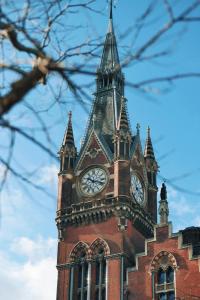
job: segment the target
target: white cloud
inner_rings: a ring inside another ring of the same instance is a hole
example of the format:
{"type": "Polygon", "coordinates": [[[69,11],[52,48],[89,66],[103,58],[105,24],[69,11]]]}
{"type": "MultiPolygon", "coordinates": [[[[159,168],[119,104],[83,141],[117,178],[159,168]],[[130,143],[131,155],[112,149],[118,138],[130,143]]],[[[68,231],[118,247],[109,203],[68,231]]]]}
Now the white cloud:
{"type": "Polygon", "coordinates": [[[16,261],[16,257],[11,255],[9,256],[3,252],[0,252],[0,264],[1,266],[0,271],[1,293],[1,299],[8,300],[12,299],[25,300],[55,300],[56,290],[57,271],[55,267],[56,263],[56,240],[51,238],[45,239],[40,237],[35,240],[31,240],[25,237],[22,237],[12,243],[11,247],[12,251],[18,251],[18,255],[22,255],[25,260],[24,262],[16,261]],[[36,254],[34,254],[34,250],[36,250],[36,254]]]}
{"type": "Polygon", "coordinates": [[[42,259],[52,255],[55,251],[57,243],[55,239],[51,238],[45,239],[40,236],[38,236],[36,241],[25,237],[16,238],[11,245],[10,249],[13,253],[16,252],[23,256],[27,257],[29,261],[34,262],[35,262],[42,259]]]}
{"type": "Polygon", "coordinates": [[[53,184],[55,186],[57,183],[57,179],[58,169],[57,165],[53,164],[51,165],[42,167],[40,170],[40,173],[37,181],[39,185],[40,184],[53,184]]]}
{"type": "Polygon", "coordinates": [[[190,204],[188,203],[187,199],[182,196],[179,195],[177,198],[179,199],[174,199],[172,198],[169,206],[171,211],[178,216],[182,216],[186,214],[191,214],[195,212],[195,211],[194,207],[190,204]]]}
{"type": "Polygon", "coordinates": [[[181,193],[177,191],[170,187],[168,187],[168,194],[169,214],[169,219],[173,221],[173,225],[174,231],[179,231],[177,230],[183,229],[189,226],[199,226],[200,224],[200,220],[198,214],[200,207],[200,206],[196,204],[194,206],[194,201],[189,197],[187,198],[181,193]]]}

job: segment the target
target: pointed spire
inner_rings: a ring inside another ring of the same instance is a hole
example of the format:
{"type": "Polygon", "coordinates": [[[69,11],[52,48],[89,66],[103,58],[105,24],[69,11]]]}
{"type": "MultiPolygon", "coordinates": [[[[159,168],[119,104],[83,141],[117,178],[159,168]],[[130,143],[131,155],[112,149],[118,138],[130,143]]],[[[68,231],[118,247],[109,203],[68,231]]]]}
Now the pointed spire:
{"type": "Polygon", "coordinates": [[[109,25],[104,44],[103,49],[100,65],[97,70],[96,83],[96,88],[94,104],[90,117],[89,122],[86,133],[86,139],[94,128],[95,131],[99,136],[102,135],[108,145],[109,149],[113,152],[113,144],[112,142],[113,136],[116,132],[120,115],[121,104],[121,100],[124,95],[124,77],[122,73],[118,54],[116,38],[115,37],[113,25],[113,1],[109,0],[109,25]]]}
{"type": "Polygon", "coordinates": [[[72,114],[71,110],[68,114],[68,124],[63,140],[62,146],[69,145],[73,145],[74,147],[74,138],[73,134],[72,121],[72,114]]]}
{"type": "Polygon", "coordinates": [[[147,132],[147,137],[145,146],[144,157],[146,158],[150,158],[154,160],[155,160],[155,157],[153,148],[150,134],[150,128],[148,125],[147,132]]]}
{"type": "Polygon", "coordinates": [[[160,220],[160,224],[167,224],[168,222],[169,211],[167,197],[167,191],[165,183],[162,183],[161,191],[160,193],[159,210],[160,220]]]}
{"type": "Polygon", "coordinates": [[[125,99],[126,98],[122,97],[121,105],[121,109],[120,113],[119,120],[117,128],[119,130],[123,130],[125,131],[129,129],[129,124],[126,110],[125,99]]]}
{"type": "Polygon", "coordinates": [[[119,55],[118,54],[116,39],[115,37],[113,25],[113,17],[112,10],[113,2],[114,1],[110,0],[109,19],[108,30],[104,44],[103,54],[102,55],[100,67],[101,71],[107,70],[111,70],[110,71],[115,68],[120,69],[119,55]]]}

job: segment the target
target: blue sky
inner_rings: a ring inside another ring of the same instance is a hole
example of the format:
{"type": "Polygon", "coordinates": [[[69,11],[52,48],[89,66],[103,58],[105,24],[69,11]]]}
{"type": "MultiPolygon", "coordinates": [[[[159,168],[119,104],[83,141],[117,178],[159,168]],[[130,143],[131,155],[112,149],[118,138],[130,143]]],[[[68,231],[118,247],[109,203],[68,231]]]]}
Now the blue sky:
{"type": "MultiPolygon", "coordinates": [[[[13,163],[16,167],[19,163],[28,167],[29,171],[37,170],[32,177],[35,183],[45,188],[53,196],[50,197],[28,186],[21,184],[10,174],[5,188],[1,195],[0,266],[1,298],[7,300],[17,298],[21,300],[29,299],[51,300],[55,299],[56,285],[56,255],[57,235],[55,221],[58,164],[45,153],[22,138],[18,137],[16,142],[15,153],[13,163]]],[[[200,127],[200,84],[199,79],[189,78],[174,83],[151,85],[151,92],[146,94],[142,93],[135,89],[127,87],[125,94],[128,101],[128,111],[133,132],[139,121],[141,128],[141,137],[143,145],[146,135],[146,127],[150,126],[155,153],[160,167],[158,185],[161,185],[162,178],[168,179],[168,198],[170,210],[170,217],[175,231],[191,225],[200,226],[200,157],[200,141],[199,137],[200,127]]],[[[130,67],[124,69],[125,77],[128,82],[136,82],[149,78],[200,70],[200,64],[199,56],[200,50],[200,45],[198,41],[200,25],[194,24],[189,24],[171,31],[157,46],[149,50],[148,55],[163,49],[169,49],[171,53],[170,57],[161,58],[154,61],[133,62],[130,67]]],[[[42,115],[49,126],[54,125],[50,130],[50,134],[53,139],[52,151],[56,154],[61,143],[67,120],[67,112],[72,109],[74,133],[77,147],[79,148],[88,116],[66,88],[61,98],[66,102],[61,106],[56,107],[42,115]]],[[[116,1],[116,7],[114,11],[114,25],[117,38],[120,57],[122,62],[126,52],[130,50],[129,46],[133,41],[132,29],[124,39],[119,38],[128,27],[133,26],[137,18],[144,10],[149,1],[127,1],[116,1]]],[[[71,43],[91,37],[105,36],[107,28],[107,1],[98,1],[94,6],[102,11],[104,15],[95,15],[91,12],[82,12],[77,18],[71,17],[67,21],[77,25],[82,24],[83,28],[70,38],[71,43]]],[[[155,13],[144,28],[140,36],[131,48],[133,52],[161,26],[168,22],[163,4],[157,1],[155,13]]],[[[36,118],[25,112],[25,106],[18,106],[8,116],[16,125],[29,129],[37,137],[42,140],[44,135],[39,131],[34,131],[36,118]]],[[[51,94],[49,86],[40,86],[27,97],[26,101],[41,110],[50,100],[51,94]]],[[[175,11],[180,11],[189,1],[170,1],[174,6],[175,11]]],[[[60,81],[53,75],[49,80],[55,91],[60,81]]],[[[79,84],[92,79],[83,76],[77,76],[75,81],[79,84]]],[[[1,139],[6,145],[8,132],[1,131],[1,139]]],[[[87,99],[86,106],[89,112],[92,103],[87,99]]],[[[94,85],[89,90],[89,95],[94,91],[94,85]]],[[[94,66],[99,61],[93,61],[94,66]]]]}

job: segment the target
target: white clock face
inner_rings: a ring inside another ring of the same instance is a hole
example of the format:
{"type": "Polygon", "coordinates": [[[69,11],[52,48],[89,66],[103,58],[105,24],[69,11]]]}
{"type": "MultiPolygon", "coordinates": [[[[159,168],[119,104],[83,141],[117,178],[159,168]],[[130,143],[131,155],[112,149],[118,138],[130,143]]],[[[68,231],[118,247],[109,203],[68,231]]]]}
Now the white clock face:
{"type": "Polygon", "coordinates": [[[131,191],[133,195],[137,202],[140,202],[138,203],[143,204],[144,200],[144,192],[142,184],[138,177],[134,174],[132,174],[131,177],[131,191]]]}
{"type": "Polygon", "coordinates": [[[107,183],[107,174],[105,170],[99,167],[93,167],[84,173],[81,179],[80,184],[81,191],[85,194],[90,196],[98,193],[102,191],[106,185],[107,183]]]}

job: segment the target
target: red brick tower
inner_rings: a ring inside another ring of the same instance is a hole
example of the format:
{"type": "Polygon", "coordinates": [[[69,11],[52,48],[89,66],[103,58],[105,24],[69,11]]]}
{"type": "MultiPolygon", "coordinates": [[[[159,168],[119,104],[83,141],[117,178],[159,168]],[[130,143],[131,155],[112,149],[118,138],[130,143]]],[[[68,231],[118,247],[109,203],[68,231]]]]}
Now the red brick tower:
{"type": "Polygon", "coordinates": [[[128,295],[124,284],[126,280],[127,269],[135,264],[135,254],[145,250],[145,238],[153,238],[153,228],[157,218],[157,198],[156,176],[158,167],[155,159],[149,131],[144,155],[143,153],[140,140],[139,125],[135,134],[132,134],[128,118],[124,93],[124,77],[121,69],[113,26],[112,15],[112,3],[111,3],[109,23],[100,64],[97,73],[95,98],[84,142],[78,156],[74,142],[71,117],[70,112],[68,125],[60,152],[60,161],[59,184],[57,216],[56,220],[59,234],[57,270],[58,270],[57,300],[118,300],[127,299],[128,295]]]}

